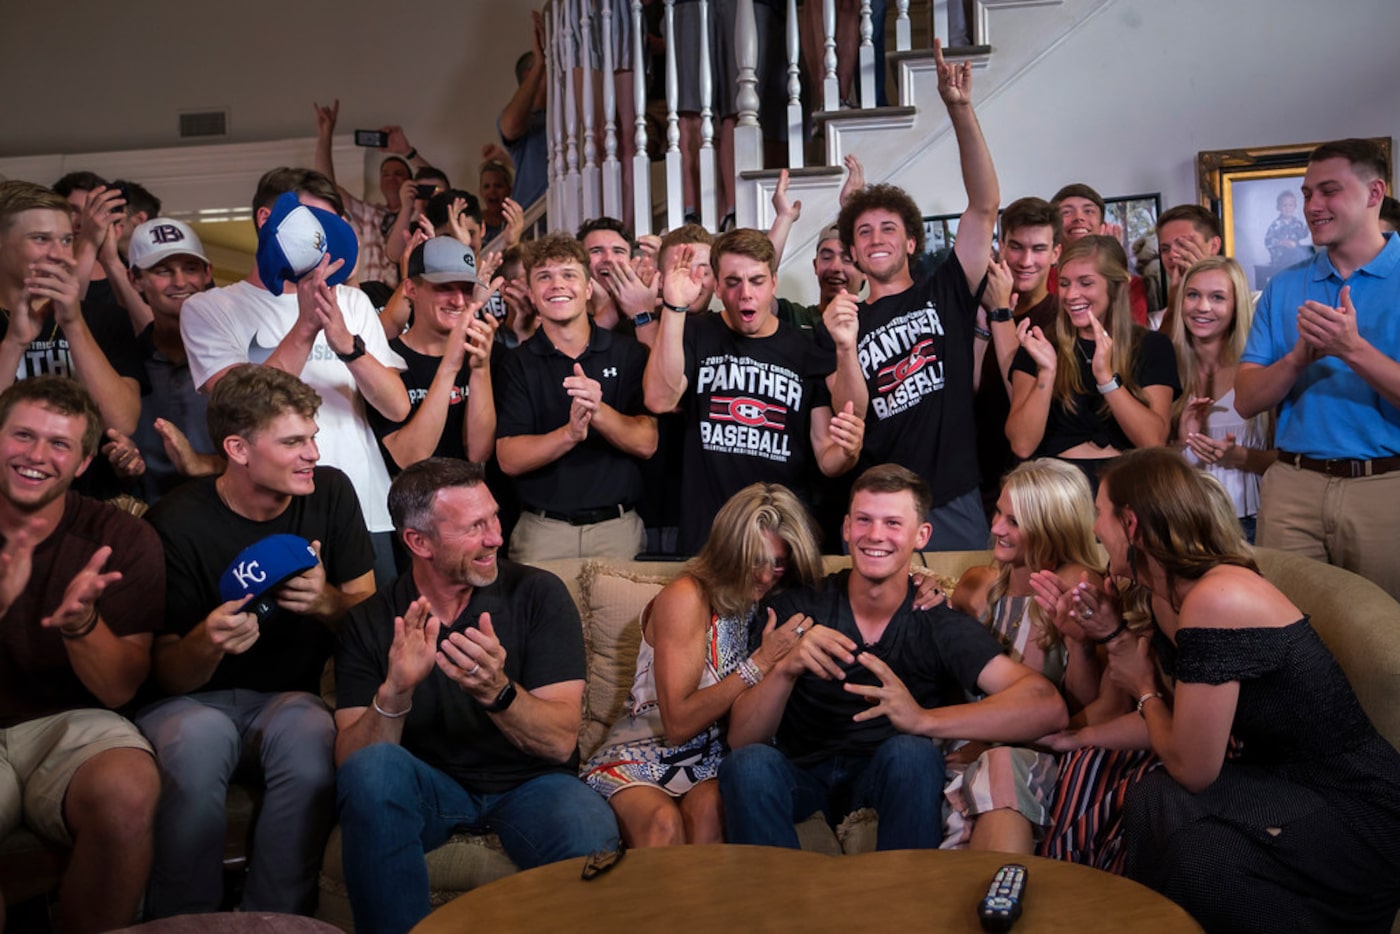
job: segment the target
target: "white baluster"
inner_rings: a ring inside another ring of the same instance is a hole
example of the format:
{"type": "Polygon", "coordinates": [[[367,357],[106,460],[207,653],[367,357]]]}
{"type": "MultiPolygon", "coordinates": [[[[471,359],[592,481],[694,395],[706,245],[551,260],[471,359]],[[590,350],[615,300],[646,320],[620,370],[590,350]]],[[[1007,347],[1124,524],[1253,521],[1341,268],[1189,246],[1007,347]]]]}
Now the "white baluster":
{"type": "Polygon", "coordinates": [[[701,143],[698,158],[700,214],[702,224],[709,230],[716,230],[718,226],[718,210],[716,200],[716,173],[712,100],[713,96],[713,77],[711,71],[709,40],[709,18],[712,14],[708,0],[699,0],[700,20],[702,24],[699,37],[700,46],[699,61],[699,89],[701,105],[700,125],[701,143]]]}
{"type": "Polygon", "coordinates": [[[564,52],[564,32],[561,28],[563,0],[556,0],[549,8],[546,19],[549,24],[547,63],[549,72],[550,91],[547,96],[551,134],[551,179],[549,208],[550,226],[559,226],[564,213],[566,178],[565,151],[564,101],[569,92],[567,61],[564,52]]]}
{"type": "Polygon", "coordinates": [[[840,90],[837,72],[837,60],[835,36],[836,24],[835,0],[821,0],[822,4],[824,53],[823,58],[823,111],[835,111],[840,109],[840,90]]]}
{"type": "Polygon", "coordinates": [[[912,32],[909,11],[910,0],[897,0],[896,6],[897,10],[896,27],[896,51],[909,51],[912,46],[912,32]]]}
{"type": "Polygon", "coordinates": [[[631,5],[633,48],[635,123],[635,152],[633,158],[633,174],[634,234],[639,237],[652,231],[652,211],[648,138],[646,123],[646,91],[644,47],[643,42],[646,35],[642,0],[633,0],[631,5]]]}
{"type": "Polygon", "coordinates": [[[594,23],[593,12],[593,0],[578,0],[581,27],[580,56],[582,92],[583,127],[582,213],[585,220],[599,216],[599,205],[600,172],[597,162],[594,95],[594,70],[591,56],[594,23]]]}
{"type": "Polygon", "coordinates": [[[665,155],[667,218],[667,229],[674,229],[682,223],[684,213],[682,175],[682,155],[679,147],[680,137],[678,114],[678,81],[675,49],[676,37],[674,25],[674,0],[664,0],[665,64],[667,112],[667,149],[665,155]]]}
{"type": "Polygon", "coordinates": [[[613,44],[615,33],[613,18],[613,0],[601,0],[601,32],[602,42],[604,134],[604,156],[602,174],[602,213],[610,217],[620,218],[622,210],[621,167],[617,157],[617,146],[615,64],[613,60],[613,44]]]}
{"type": "MultiPolygon", "coordinates": [[[[738,0],[736,7],[736,35],[735,44],[738,69],[738,90],[736,102],[738,117],[734,135],[735,178],[731,181],[737,187],[739,173],[763,168],[763,147],[762,132],[757,118],[760,100],[756,90],[757,36],[753,0],[738,0]]],[[[736,221],[738,226],[755,226],[757,222],[757,206],[744,199],[735,198],[736,221]]]]}
{"type": "MultiPolygon", "coordinates": [[[[934,37],[940,40],[944,47],[948,46],[949,32],[949,0],[933,0],[931,7],[932,26],[934,37]]],[[[959,4],[963,0],[954,0],[959,4]]]]}
{"type": "Polygon", "coordinates": [[[565,230],[574,230],[580,223],[580,181],[578,143],[578,123],[577,104],[572,85],[577,67],[577,49],[572,30],[565,28],[564,33],[567,82],[565,97],[565,157],[566,163],[565,196],[562,224],[565,230]]]}
{"type": "Polygon", "coordinates": [[[860,33],[861,39],[858,58],[859,66],[860,102],[862,108],[873,108],[876,102],[875,89],[875,55],[870,0],[862,0],[860,8],[860,33]]]}
{"type": "Polygon", "coordinates": [[[790,168],[801,168],[805,163],[805,146],[801,102],[801,85],[799,73],[799,32],[797,18],[796,0],[787,0],[787,13],[786,39],[788,86],[787,127],[788,145],[788,164],[790,168]]]}

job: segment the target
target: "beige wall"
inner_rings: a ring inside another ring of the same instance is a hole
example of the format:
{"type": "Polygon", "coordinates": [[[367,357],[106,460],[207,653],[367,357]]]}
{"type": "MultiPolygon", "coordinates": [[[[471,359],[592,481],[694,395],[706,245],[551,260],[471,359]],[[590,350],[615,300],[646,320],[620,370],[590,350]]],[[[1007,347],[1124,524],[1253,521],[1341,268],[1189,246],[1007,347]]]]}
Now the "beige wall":
{"type": "Polygon", "coordinates": [[[178,113],[183,110],[229,107],[231,135],[224,142],[250,142],[314,136],[312,101],[342,100],[339,133],[399,122],[423,154],[472,188],[481,144],[495,140],[495,116],[514,88],[513,62],[531,43],[527,0],[396,0],[372,3],[325,0],[247,0],[217,5],[179,0],[132,0],[122,3],[75,0],[49,4],[0,2],[0,64],[6,93],[0,99],[0,157],[156,148],[178,145],[178,113]]]}

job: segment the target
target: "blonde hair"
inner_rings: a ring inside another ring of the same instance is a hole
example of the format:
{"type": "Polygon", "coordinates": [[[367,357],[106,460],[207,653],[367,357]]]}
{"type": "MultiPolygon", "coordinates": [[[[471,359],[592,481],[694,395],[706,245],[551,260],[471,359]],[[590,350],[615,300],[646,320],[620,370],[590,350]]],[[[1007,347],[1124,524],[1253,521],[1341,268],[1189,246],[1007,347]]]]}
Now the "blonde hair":
{"type": "MultiPolygon", "coordinates": [[[[1010,497],[1013,515],[1022,535],[1024,562],[1029,571],[1055,570],[1069,563],[1091,568],[1101,563],[1093,531],[1094,499],[1084,473],[1075,466],[1054,458],[1041,458],[1023,463],[1005,476],[1001,489],[1010,497]]],[[[1062,641],[1062,635],[1036,601],[1031,601],[1030,616],[1037,629],[1037,640],[1043,649],[1062,641]]],[[[1007,593],[1012,566],[998,561],[993,564],[998,572],[988,591],[984,621],[989,622],[995,605],[1007,593]]]]}
{"type": "MultiPolygon", "coordinates": [[[[1183,276],[1181,286],[1177,288],[1171,311],[1172,321],[1170,337],[1175,348],[1182,388],[1182,392],[1173,405],[1173,427],[1179,422],[1182,413],[1191,398],[1205,395],[1207,390],[1200,376],[1194,337],[1185,326],[1184,304],[1187,287],[1192,279],[1199,274],[1211,271],[1223,271],[1230,281],[1233,297],[1233,320],[1221,350],[1219,365],[1223,367],[1238,364],[1244,351],[1252,323],[1253,309],[1250,290],[1245,273],[1239,263],[1231,258],[1217,255],[1207,257],[1190,267],[1183,276]]],[[[1267,419],[1267,412],[1257,417],[1267,419]]]]}
{"type": "MultiPolygon", "coordinates": [[[[1065,245],[1057,269],[1062,273],[1071,261],[1091,259],[1097,273],[1107,279],[1109,304],[1103,325],[1112,342],[1110,360],[1112,371],[1120,376],[1125,390],[1145,405],[1148,401],[1134,378],[1134,362],[1146,330],[1135,324],[1131,313],[1130,281],[1126,254],[1118,240],[1103,235],[1087,235],[1065,245]]],[[[1063,297],[1060,302],[1061,313],[1054,335],[1057,357],[1054,391],[1055,398],[1070,412],[1077,412],[1077,397],[1088,391],[1082,380],[1076,329],[1070,325],[1063,297]]],[[[1108,412],[1106,398],[1101,405],[1101,411],[1108,412]]]]}
{"type": "Polygon", "coordinates": [[[779,588],[814,584],[821,576],[821,558],[813,521],[800,500],[784,486],[771,483],[756,483],[743,488],[728,500],[715,516],[709,536],[699,553],[687,566],[687,571],[700,586],[712,608],[722,616],[744,615],[753,603],[756,570],[770,559],[762,532],[771,532],[786,544],[790,552],[784,575],[776,582],[779,588]]]}

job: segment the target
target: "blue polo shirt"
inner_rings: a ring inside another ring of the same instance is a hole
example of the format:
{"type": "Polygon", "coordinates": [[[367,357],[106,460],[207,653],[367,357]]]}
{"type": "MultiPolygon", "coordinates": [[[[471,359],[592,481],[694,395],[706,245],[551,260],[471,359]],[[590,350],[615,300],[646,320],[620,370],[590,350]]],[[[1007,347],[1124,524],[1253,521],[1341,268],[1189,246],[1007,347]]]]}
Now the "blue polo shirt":
{"type": "MultiPolygon", "coordinates": [[[[1259,300],[1242,362],[1268,366],[1285,356],[1298,342],[1297,311],[1308,299],[1339,307],[1341,287],[1350,286],[1360,336],[1390,357],[1400,359],[1400,236],[1391,233],[1379,254],[1344,280],[1322,250],[1308,262],[1289,268],[1272,277],[1259,300]]],[[[1341,360],[1328,355],[1311,364],[1297,379],[1280,406],[1275,441],[1278,448],[1312,457],[1369,459],[1400,454],[1400,412],[1341,360]]]]}

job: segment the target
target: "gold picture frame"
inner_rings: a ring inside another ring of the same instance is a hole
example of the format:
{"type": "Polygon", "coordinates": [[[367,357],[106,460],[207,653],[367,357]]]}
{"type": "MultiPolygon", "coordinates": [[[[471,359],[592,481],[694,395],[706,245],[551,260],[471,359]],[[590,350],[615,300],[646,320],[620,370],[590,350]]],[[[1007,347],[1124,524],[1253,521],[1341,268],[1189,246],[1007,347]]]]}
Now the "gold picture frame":
{"type": "MultiPolygon", "coordinates": [[[[1308,157],[1319,143],[1300,144],[1198,152],[1197,160],[1199,203],[1221,218],[1223,253],[1236,259],[1244,269],[1252,289],[1260,291],[1275,272],[1306,259],[1313,252],[1302,213],[1301,181],[1306,171],[1308,157]]],[[[1371,138],[1382,149],[1388,164],[1391,159],[1391,138],[1371,138]]],[[[1392,181],[1386,178],[1388,191],[1392,181]]]]}

